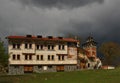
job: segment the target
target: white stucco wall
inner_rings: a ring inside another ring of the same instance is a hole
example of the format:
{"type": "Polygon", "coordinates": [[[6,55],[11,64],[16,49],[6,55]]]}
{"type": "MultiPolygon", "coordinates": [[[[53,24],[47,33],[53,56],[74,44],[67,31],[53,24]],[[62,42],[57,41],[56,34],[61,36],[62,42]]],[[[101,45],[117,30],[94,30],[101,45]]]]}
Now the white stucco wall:
{"type": "Polygon", "coordinates": [[[75,48],[71,48],[72,50],[72,52],[70,54],[74,55],[74,58],[69,60],[67,56],[68,52],[68,47],[66,42],[64,45],[65,49],[63,50],[59,50],[58,47],[59,44],[54,43],[54,50],[48,50],[47,47],[45,44],[46,47],[43,48],[43,50],[36,50],[36,49],[35,45],[36,46],[34,42],[32,44],[32,49],[25,49],[24,45],[25,46],[24,42],[23,41],[20,47],[20,49],[13,49],[12,46],[11,42],[8,46],[8,50],[10,58],[9,56],[9,64],[19,64],[24,65],[25,63],[25,65],[29,64],[34,65],[40,64],[42,65],[49,64],[53,65],[51,64],[77,64],[77,59],[76,61],[77,57],[77,51],[76,49],[78,48],[73,47],[75,48]],[[35,55],[32,55],[32,60],[25,60],[25,55],[22,53],[32,53],[35,55]],[[58,55],[56,54],[67,54],[64,56],[64,60],[63,61],[59,61],[58,59],[58,55]],[[18,53],[20,56],[20,60],[13,60],[12,57],[13,54],[17,55],[18,53]],[[36,60],[36,55],[43,55],[43,59],[42,61],[40,60],[36,60]],[[48,55],[54,55],[54,60],[52,61],[50,61],[52,60],[48,61],[48,55]]]}

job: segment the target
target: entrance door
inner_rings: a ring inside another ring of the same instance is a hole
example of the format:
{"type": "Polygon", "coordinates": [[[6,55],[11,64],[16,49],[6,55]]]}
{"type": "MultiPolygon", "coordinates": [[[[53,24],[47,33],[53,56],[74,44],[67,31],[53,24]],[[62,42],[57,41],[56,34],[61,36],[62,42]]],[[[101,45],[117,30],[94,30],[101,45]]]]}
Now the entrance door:
{"type": "Polygon", "coordinates": [[[29,65],[25,65],[27,66],[24,66],[24,72],[27,73],[32,73],[33,71],[33,66],[29,65]]]}
{"type": "Polygon", "coordinates": [[[60,65],[56,67],[56,70],[59,71],[64,71],[64,65],[60,65]]]}

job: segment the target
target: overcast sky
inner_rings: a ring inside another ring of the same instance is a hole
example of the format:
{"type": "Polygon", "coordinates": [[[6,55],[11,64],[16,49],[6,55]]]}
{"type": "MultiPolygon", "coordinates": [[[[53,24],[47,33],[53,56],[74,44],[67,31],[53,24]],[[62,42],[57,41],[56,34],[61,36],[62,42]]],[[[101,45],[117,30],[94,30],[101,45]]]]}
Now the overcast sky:
{"type": "Polygon", "coordinates": [[[5,37],[9,35],[23,35],[30,34],[35,35],[39,34],[45,36],[49,35],[58,36],[62,36],[66,34],[70,33],[81,36],[84,40],[91,32],[92,34],[98,42],[111,41],[115,41],[120,43],[120,0],[0,0],[0,37],[4,38],[5,37]]]}

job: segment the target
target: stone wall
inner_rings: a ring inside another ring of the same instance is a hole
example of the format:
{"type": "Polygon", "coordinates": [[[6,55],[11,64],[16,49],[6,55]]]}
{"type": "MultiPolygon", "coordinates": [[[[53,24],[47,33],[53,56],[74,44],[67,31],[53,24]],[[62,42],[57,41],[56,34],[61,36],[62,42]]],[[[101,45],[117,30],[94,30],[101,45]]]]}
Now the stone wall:
{"type": "MultiPolygon", "coordinates": [[[[32,71],[37,73],[46,72],[57,72],[56,67],[57,66],[46,66],[47,68],[45,71],[44,66],[34,66],[33,70],[35,71],[32,71]]],[[[65,65],[64,67],[64,71],[73,71],[77,70],[77,66],[75,65],[65,65]]]]}
{"type": "Polygon", "coordinates": [[[77,66],[75,65],[65,65],[64,67],[64,71],[73,71],[77,70],[77,66]]]}
{"type": "MultiPolygon", "coordinates": [[[[44,66],[40,65],[35,65],[37,66],[33,66],[33,72],[37,73],[48,72],[57,72],[56,67],[56,65],[48,65],[44,66]]],[[[10,65],[9,68],[9,73],[7,74],[12,75],[19,75],[24,74],[24,66],[12,65],[10,65]]],[[[75,65],[64,65],[64,71],[73,71],[77,70],[77,66],[75,65]]]]}
{"type": "Polygon", "coordinates": [[[56,72],[56,66],[44,66],[38,65],[40,66],[34,66],[33,68],[33,72],[39,73],[44,72],[56,72]],[[46,67],[48,69],[43,68],[46,67]]]}
{"type": "Polygon", "coordinates": [[[8,74],[10,75],[14,75],[19,74],[17,75],[21,74],[24,74],[24,66],[20,66],[14,65],[15,66],[11,65],[9,67],[8,74]]]}

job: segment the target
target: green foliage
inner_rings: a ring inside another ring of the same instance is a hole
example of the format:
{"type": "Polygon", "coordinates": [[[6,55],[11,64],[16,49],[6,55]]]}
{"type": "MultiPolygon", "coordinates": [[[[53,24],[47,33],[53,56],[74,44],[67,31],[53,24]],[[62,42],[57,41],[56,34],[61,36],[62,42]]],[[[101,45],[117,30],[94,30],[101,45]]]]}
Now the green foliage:
{"type": "Polygon", "coordinates": [[[120,81],[120,69],[117,69],[113,70],[86,70],[80,71],[68,72],[64,72],[48,73],[33,74],[19,75],[11,75],[13,76],[8,75],[4,75],[0,76],[0,83],[68,83],[66,82],[71,83],[119,83],[120,81]]]}
{"type": "Polygon", "coordinates": [[[120,45],[118,43],[112,42],[106,42],[104,43],[100,46],[99,51],[104,55],[105,59],[104,60],[104,64],[110,65],[114,65],[113,64],[116,60],[116,59],[120,57],[120,45]]]}
{"type": "Polygon", "coordinates": [[[5,51],[4,44],[1,40],[0,42],[0,65],[5,66],[7,66],[8,60],[8,56],[6,52],[5,51]]]}

